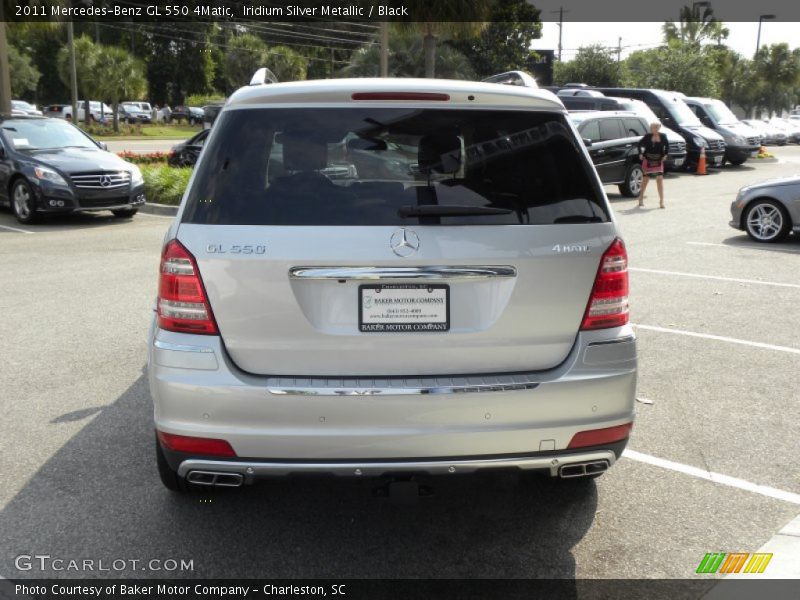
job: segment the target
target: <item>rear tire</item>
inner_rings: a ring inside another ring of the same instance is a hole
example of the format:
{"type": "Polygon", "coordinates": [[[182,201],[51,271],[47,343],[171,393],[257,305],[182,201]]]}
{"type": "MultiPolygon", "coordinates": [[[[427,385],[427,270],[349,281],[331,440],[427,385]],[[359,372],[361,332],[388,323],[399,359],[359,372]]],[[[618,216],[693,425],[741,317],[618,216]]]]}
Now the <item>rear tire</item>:
{"type": "Polygon", "coordinates": [[[750,203],[745,210],[743,220],[745,230],[750,238],[760,243],[777,243],[786,238],[792,227],[791,219],[783,205],[772,199],[757,199],[750,203]]]}
{"type": "Polygon", "coordinates": [[[188,491],[188,483],[182,478],[169,466],[156,435],[155,443],[157,467],[162,484],[171,491],[179,493],[184,493],[188,491]]]}
{"type": "Polygon", "coordinates": [[[643,185],[644,173],[641,165],[637,163],[633,163],[627,168],[625,181],[621,184],[618,187],[621,194],[626,197],[637,197],[639,194],[643,185]]]}
{"type": "Polygon", "coordinates": [[[115,218],[122,219],[129,219],[136,215],[139,209],[125,209],[123,210],[116,210],[112,211],[115,218]]]}

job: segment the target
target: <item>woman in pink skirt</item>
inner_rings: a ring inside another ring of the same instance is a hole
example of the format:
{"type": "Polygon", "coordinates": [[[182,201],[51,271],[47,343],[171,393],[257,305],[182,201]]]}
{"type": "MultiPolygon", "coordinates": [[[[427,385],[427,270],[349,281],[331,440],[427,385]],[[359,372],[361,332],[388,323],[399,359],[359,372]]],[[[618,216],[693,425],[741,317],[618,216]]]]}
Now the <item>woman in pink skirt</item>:
{"type": "Polygon", "coordinates": [[[668,154],[669,146],[666,135],[660,133],[661,124],[657,121],[650,124],[650,132],[643,137],[639,144],[639,155],[642,165],[644,176],[638,202],[639,208],[644,206],[644,195],[649,179],[655,177],[660,201],[660,208],[665,208],[664,202],[663,185],[664,162],[668,154]]]}

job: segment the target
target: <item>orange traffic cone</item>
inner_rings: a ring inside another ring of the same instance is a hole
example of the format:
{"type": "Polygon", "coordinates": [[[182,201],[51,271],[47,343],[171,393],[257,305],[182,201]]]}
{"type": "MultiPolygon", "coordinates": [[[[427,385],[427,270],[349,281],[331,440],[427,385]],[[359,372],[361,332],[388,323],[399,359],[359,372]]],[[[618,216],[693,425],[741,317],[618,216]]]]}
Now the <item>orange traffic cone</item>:
{"type": "Polygon", "coordinates": [[[705,148],[701,146],[701,150],[696,173],[699,175],[707,175],[706,164],[706,159],[705,148]]]}

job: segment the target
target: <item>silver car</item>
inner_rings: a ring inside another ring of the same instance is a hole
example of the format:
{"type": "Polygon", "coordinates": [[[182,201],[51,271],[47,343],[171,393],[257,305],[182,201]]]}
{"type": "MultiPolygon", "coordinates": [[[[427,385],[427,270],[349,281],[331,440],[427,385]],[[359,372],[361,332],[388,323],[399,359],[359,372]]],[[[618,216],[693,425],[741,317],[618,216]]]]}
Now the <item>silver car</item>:
{"type": "Polygon", "coordinates": [[[635,338],[629,321],[627,253],[600,182],[561,102],[549,92],[519,86],[426,79],[351,79],[252,85],[235,93],[222,110],[198,162],[176,218],[165,237],[161,259],[159,291],[149,342],[149,383],[154,405],[157,462],[164,485],[178,491],[190,485],[239,486],[263,477],[313,473],[365,477],[415,473],[454,474],[508,467],[563,478],[598,476],[616,462],[632,428],[637,371],[635,338]],[[359,176],[350,151],[393,162],[390,178],[359,176]]]}
{"type": "Polygon", "coordinates": [[[800,175],[773,179],[742,187],[731,206],[732,219],[729,224],[736,229],[745,231],[753,240],[770,243],[782,241],[793,231],[796,233],[800,232],[800,175]]]}

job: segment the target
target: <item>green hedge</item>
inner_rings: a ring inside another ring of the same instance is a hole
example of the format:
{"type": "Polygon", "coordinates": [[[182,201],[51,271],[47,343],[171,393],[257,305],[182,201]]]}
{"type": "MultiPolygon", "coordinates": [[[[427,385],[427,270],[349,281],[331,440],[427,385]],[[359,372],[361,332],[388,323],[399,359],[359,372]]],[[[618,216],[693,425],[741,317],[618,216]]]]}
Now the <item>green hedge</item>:
{"type": "Polygon", "coordinates": [[[147,201],[155,203],[175,205],[179,204],[192,172],[191,167],[179,167],[148,165],[141,165],[140,167],[144,178],[147,201]]]}

